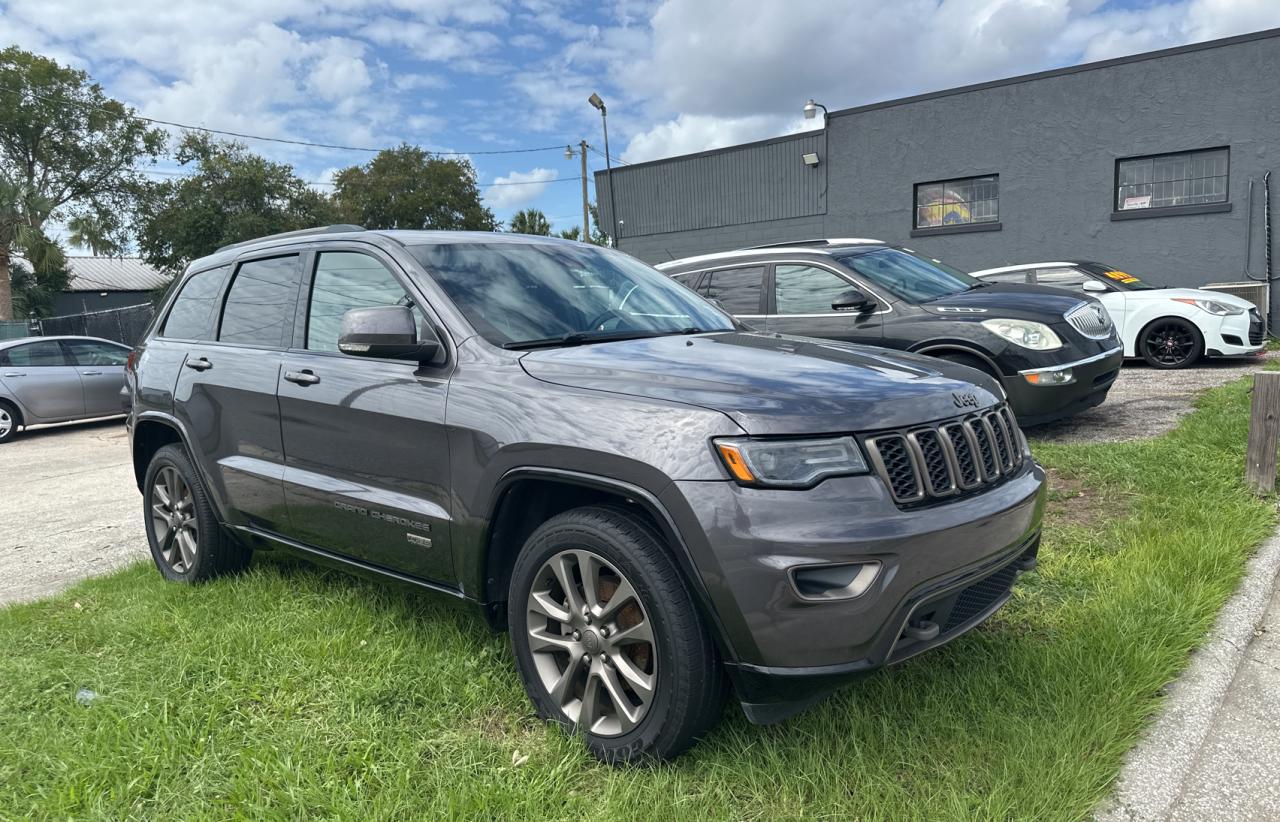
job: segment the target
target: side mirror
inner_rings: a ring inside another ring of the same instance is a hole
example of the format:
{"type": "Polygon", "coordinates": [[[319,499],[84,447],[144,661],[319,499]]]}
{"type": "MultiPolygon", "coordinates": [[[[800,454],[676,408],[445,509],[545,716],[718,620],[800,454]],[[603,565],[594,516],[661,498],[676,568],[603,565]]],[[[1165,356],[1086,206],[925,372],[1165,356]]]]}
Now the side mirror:
{"type": "Polygon", "coordinates": [[[855,288],[851,288],[838,295],[831,305],[832,310],[844,312],[848,311],[857,312],[863,312],[868,311],[875,307],[874,301],[861,291],[855,288]]]}
{"type": "Polygon", "coordinates": [[[429,327],[424,331],[426,338],[419,340],[413,310],[406,306],[380,306],[348,310],[343,316],[338,344],[341,353],[352,356],[392,359],[400,359],[427,362],[433,359],[441,348],[441,343],[429,327]]]}
{"type": "Polygon", "coordinates": [[[1108,291],[1106,285],[1096,280],[1089,279],[1084,281],[1082,288],[1085,292],[1103,293],[1108,291]]]}

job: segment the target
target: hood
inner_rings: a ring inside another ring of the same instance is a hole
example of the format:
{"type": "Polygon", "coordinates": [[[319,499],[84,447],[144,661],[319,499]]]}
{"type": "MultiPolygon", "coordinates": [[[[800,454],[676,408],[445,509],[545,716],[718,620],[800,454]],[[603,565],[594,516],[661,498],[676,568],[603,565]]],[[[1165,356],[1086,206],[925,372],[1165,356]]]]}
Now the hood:
{"type": "Polygon", "coordinates": [[[700,406],[724,412],[749,434],[776,435],[860,432],[907,426],[951,417],[999,403],[1003,395],[993,380],[977,371],[941,360],[884,349],[821,340],[753,333],[729,332],[688,337],[672,336],[530,351],[519,360],[528,375],[555,384],[700,406]]]}
{"type": "Polygon", "coordinates": [[[1007,283],[990,283],[984,286],[921,304],[922,308],[932,313],[955,316],[969,315],[981,318],[1019,319],[1050,323],[1062,322],[1065,313],[1091,298],[1044,286],[1007,283]]]}
{"type": "Polygon", "coordinates": [[[1237,296],[1221,292],[1187,288],[1161,288],[1148,291],[1132,291],[1124,292],[1126,299],[1179,299],[1212,300],[1247,310],[1257,308],[1253,303],[1237,296]]]}

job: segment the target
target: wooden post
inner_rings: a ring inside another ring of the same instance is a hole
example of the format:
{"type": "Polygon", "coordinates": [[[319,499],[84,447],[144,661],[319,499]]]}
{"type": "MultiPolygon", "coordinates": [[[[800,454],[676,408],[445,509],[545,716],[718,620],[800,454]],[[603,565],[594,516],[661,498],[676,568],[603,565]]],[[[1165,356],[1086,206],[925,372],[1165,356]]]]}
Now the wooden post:
{"type": "Polygon", "coordinates": [[[1280,436],[1280,372],[1259,372],[1254,375],[1254,381],[1246,457],[1246,483],[1256,494],[1269,494],[1275,489],[1277,466],[1277,441],[1280,436]]]}

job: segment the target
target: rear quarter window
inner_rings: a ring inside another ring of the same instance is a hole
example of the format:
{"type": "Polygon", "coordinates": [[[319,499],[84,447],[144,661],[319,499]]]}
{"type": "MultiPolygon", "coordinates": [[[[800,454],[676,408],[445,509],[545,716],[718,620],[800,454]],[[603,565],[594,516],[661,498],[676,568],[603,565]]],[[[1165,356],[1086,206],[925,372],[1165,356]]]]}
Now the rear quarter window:
{"type": "Polygon", "coordinates": [[[230,270],[229,265],[194,273],[182,286],[161,331],[161,336],[175,339],[212,340],[214,335],[213,323],[215,303],[230,270]]]}

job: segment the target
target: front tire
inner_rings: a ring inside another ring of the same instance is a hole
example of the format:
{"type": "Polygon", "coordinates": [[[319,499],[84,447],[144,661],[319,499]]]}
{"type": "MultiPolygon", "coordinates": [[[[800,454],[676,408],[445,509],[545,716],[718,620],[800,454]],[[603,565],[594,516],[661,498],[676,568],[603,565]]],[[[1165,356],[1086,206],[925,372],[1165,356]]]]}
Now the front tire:
{"type": "Polygon", "coordinates": [[[618,506],[592,506],[567,511],[548,520],[529,537],[513,569],[508,607],[516,664],[528,694],[540,716],[582,736],[592,754],[610,765],[671,758],[686,750],[721,717],[725,692],[724,674],[714,642],[679,571],[660,536],[646,520],[618,506]]]}
{"type": "Polygon", "coordinates": [[[1154,321],[1144,328],[1138,339],[1138,349],[1143,358],[1151,367],[1161,369],[1178,369],[1188,367],[1196,362],[1204,352],[1203,336],[1195,325],[1187,320],[1175,317],[1166,317],[1154,321]]]}
{"type": "Polygon", "coordinates": [[[224,533],[185,450],[181,445],[171,444],[158,449],[149,464],[144,483],[144,513],[148,540],[154,562],[163,576],[170,581],[190,583],[203,582],[221,575],[239,572],[247,566],[251,556],[251,550],[224,533]]]}

